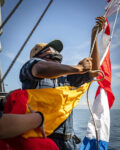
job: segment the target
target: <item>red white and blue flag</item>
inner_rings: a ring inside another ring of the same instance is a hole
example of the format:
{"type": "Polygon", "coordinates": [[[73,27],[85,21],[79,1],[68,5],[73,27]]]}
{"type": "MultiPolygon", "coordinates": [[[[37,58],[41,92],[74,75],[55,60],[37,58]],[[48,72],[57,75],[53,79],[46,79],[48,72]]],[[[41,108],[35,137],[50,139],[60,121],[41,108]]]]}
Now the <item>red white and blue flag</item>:
{"type": "MultiPolygon", "coordinates": [[[[110,52],[110,27],[107,20],[102,36],[101,41],[101,47],[100,58],[101,56],[100,68],[104,73],[105,77],[103,81],[98,82],[99,86],[97,90],[94,103],[92,109],[93,114],[96,124],[98,134],[99,146],[99,150],[106,150],[108,149],[110,130],[110,108],[111,108],[114,101],[114,96],[112,92],[111,85],[111,71],[110,52]]],[[[87,131],[86,136],[83,141],[79,150],[96,150],[97,148],[97,143],[95,129],[92,118],[88,123],[87,131]]],[[[98,77],[98,79],[102,78],[100,74],[98,77]]]]}

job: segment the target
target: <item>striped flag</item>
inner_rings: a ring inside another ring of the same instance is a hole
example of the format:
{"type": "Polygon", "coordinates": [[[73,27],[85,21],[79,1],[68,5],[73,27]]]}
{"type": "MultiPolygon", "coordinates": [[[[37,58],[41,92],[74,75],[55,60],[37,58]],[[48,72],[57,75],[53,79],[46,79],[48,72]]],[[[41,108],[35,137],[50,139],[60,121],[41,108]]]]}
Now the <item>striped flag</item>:
{"type": "MultiPolygon", "coordinates": [[[[110,108],[112,107],[114,100],[114,96],[112,92],[111,85],[111,71],[110,52],[110,27],[107,20],[105,28],[102,35],[101,42],[101,47],[102,49],[100,55],[101,56],[100,69],[101,70],[104,72],[105,76],[104,80],[99,82],[98,81],[99,86],[96,93],[95,100],[93,105],[92,110],[96,124],[97,128],[99,143],[99,150],[106,150],[108,149],[110,130],[110,108]]],[[[96,150],[97,148],[97,143],[95,129],[92,118],[88,123],[87,131],[86,136],[83,141],[81,145],[80,150],[96,150]]],[[[101,75],[99,75],[98,78],[99,80],[101,77],[101,75]]]]}

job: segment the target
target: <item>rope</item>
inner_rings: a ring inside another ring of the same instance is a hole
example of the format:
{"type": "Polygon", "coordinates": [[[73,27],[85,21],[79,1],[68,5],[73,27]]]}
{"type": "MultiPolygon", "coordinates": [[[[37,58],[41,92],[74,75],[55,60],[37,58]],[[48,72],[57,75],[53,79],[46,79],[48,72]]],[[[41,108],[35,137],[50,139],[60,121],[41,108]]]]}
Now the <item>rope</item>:
{"type": "Polygon", "coordinates": [[[99,28],[98,26],[96,33],[92,46],[90,52],[89,57],[91,57],[91,55],[92,55],[95,43],[96,40],[98,35],[99,29],[99,28]]]}
{"type": "Polygon", "coordinates": [[[22,0],[20,0],[13,9],[8,16],[4,21],[0,27],[0,31],[3,27],[7,22],[13,14],[20,4],[21,4],[22,0]]]}
{"type": "Polygon", "coordinates": [[[21,53],[28,41],[37,27],[40,22],[47,11],[49,7],[53,1],[54,0],[50,0],[50,1],[44,11],[40,17],[32,30],[23,44],[17,54],[8,68],[0,82],[2,83],[8,74],[14,64],[18,57],[21,53]]]}
{"type": "Polygon", "coordinates": [[[104,74],[103,71],[99,70],[95,70],[93,71],[88,71],[91,73],[96,73],[100,72],[103,76],[101,79],[96,79],[91,82],[87,90],[87,102],[90,113],[94,124],[96,137],[97,143],[97,150],[99,150],[99,140],[98,136],[97,127],[93,114],[92,110],[89,103],[88,94],[91,84],[96,81],[102,81],[104,78],[104,74]]]}

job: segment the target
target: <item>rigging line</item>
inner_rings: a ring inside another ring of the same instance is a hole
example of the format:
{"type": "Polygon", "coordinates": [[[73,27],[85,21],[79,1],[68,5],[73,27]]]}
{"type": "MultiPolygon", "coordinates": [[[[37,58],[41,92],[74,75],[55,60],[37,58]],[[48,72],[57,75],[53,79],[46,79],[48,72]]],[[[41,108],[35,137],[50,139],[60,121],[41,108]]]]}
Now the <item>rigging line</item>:
{"type": "Polygon", "coordinates": [[[93,52],[94,47],[98,34],[99,30],[99,26],[98,26],[95,36],[92,46],[90,52],[89,56],[90,58],[93,52]]]}
{"type": "Polygon", "coordinates": [[[0,31],[7,22],[16,10],[20,4],[21,4],[22,0],[20,0],[13,9],[4,21],[0,27],[0,31]]]}
{"type": "Polygon", "coordinates": [[[32,30],[23,44],[17,54],[8,68],[0,82],[2,83],[8,74],[14,64],[18,57],[21,53],[28,41],[37,27],[45,14],[53,1],[54,0],[50,0],[50,1],[42,14],[35,25],[32,30]]]}

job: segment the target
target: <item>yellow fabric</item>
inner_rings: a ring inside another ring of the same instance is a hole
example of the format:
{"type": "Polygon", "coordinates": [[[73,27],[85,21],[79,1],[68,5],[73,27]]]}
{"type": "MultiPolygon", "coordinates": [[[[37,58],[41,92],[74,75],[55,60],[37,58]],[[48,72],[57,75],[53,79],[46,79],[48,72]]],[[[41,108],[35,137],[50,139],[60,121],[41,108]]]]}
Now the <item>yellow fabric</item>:
{"type": "MultiPolygon", "coordinates": [[[[63,121],[65,121],[70,114],[73,108],[77,106],[79,102],[81,97],[87,89],[89,85],[89,83],[85,83],[82,87],[73,90],[73,87],[67,86],[59,87],[55,88],[37,89],[27,90],[28,94],[28,100],[27,105],[29,104],[33,110],[42,112],[44,114],[45,124],[45,132],[47,136],[51,134],[63,121]]],[[[35,137],[42,137],[42,136],[39,130],[30,130],[30,131],[24,134],[23,135],[24,138],[35,137]]],[[[30,112],[27,106],[26,114],[30,112]]]]}

